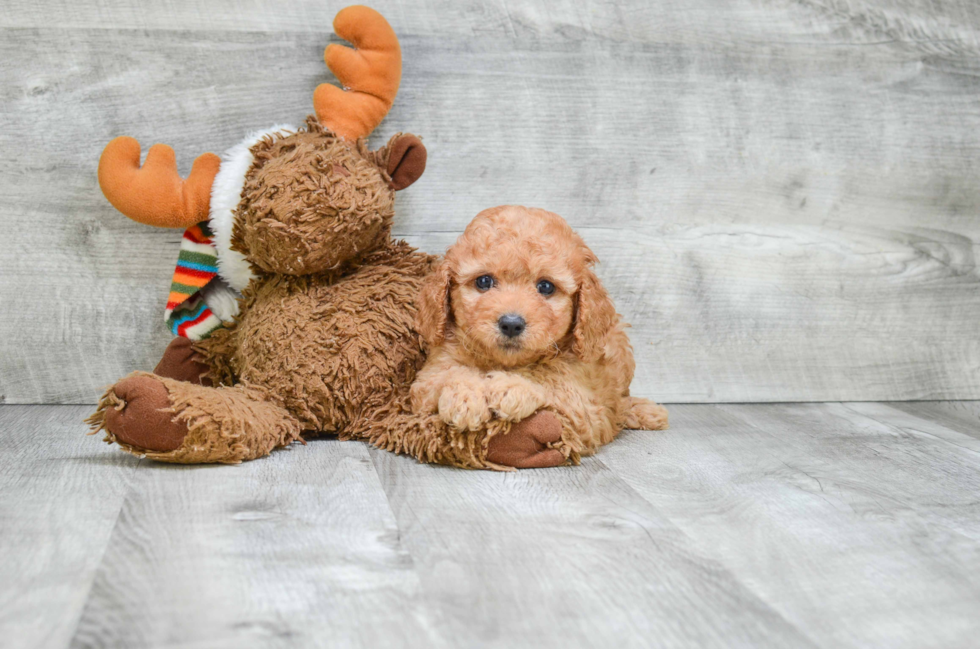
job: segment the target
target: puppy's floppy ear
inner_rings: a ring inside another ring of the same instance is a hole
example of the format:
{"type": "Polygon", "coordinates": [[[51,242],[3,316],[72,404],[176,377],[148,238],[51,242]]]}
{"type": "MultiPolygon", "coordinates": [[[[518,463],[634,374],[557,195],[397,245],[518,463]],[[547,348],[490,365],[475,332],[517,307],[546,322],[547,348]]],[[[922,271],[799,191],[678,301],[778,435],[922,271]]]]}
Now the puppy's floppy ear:
{"type": "Polygon", "coordinates": [[[390,178],[389,186],[396,191],[405,189],[421,177],[425,169],[427,158],[427,151],[420,139],[416,135],[398,133],[390,139],[387,145],[379,152],[379,162],[390,178]]]}
{"type": "Polygon", "coordinates": [[[596,362],[602,355],[607,335],[617,323],[617,316],[615,308],[607,293],[591,267],[597,260],[592,251],[587,251],[586,261],[579,290],[576,294],[575,318],[572,331],[573,337],[572,350],[583,362],[596,362]]]}
{"type": "Polygon", "coordinates": [[[418,298],[418,309],[416,317],[416,328],[430,348],[438,347],[445,339],[450,312],[450,297],[451,281],[449,263],[445,259],[424,279],[418,298]]]}

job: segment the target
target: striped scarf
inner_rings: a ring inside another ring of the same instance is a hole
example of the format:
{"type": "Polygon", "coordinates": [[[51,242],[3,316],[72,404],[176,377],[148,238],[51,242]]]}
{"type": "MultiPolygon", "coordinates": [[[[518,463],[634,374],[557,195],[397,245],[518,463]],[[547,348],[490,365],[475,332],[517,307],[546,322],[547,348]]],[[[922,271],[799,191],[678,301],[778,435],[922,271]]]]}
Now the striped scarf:
{"type": "Polygon", "coordinates": [[[189,228],[183,233],[177,265],[174,274],[165,313],[165,321],[173,334],[195,340],[205,339],[214,331],[223,326],[222,320],[214,314],[200,291],[218,274],[217,253],[212,240],[213,235],[206,221],[189,228]]]}

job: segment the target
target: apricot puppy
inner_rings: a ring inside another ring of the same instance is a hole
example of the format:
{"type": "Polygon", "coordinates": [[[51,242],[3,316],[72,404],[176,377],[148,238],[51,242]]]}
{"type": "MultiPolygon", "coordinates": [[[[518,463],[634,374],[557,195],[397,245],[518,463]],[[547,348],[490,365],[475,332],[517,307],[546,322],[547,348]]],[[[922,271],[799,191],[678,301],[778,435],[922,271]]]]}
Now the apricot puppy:
{"type": "Polygon", "coordinates": [[[660,405],[628,394],[636,363],[621,318],[592,269],[598,258],[560,216],[545,210],[503,205],[477,214],[435,271],[425,279],[419,298],[417,328],[429,346],[429,358],[411,388],[412,408],[419,414],[437,413],[440,419],[457,430],[479,431],[494,419],[524,423],[489,439],[487,461],[518,467],[556,466],[578,458],[613,440],[622,428],[666,429],[668,412],[660,405]],[[557,433],[551,437],[539,433],[550,428],[557,433]]]}

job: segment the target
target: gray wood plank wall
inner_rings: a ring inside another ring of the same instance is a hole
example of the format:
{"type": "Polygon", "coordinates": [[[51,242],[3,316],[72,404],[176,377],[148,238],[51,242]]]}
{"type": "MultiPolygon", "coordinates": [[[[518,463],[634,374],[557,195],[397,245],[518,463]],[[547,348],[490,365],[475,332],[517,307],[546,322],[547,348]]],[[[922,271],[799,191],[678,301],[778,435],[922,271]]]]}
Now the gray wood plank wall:
{"type": "MultiPolygon", "coordinates": [[[[376,145],[400,129],[422,135],[430,152],[428,173],[399,199],[397,233],[428,251],[441,252],[480,208],[521,202],[558,211],[579,229],[604,262],[599,270],[632,328],[639,366],[633,392],[666,401],[892,400],[980,398],[980,284],[976,264],[980,225],[980,7],[972,0],[569,0],[511,3],[468,0],[374,1],[400,35],[405,61],[402,89],[392,113],[373,138],[376,145]]],[[[161,318],[180,233],[139,226],[116,213],[99,193],[94,172],[103,144],[120,133],[174,146],[183,173],[203,150],[221,152],[249,131],[283,121],[300,122],[311,110],[311,90],[331,77],[320,58],[341,3],[105,0],[88,3],[10,0],[0,7],[0,391],[0,402],[92,402],[102,386],[134,368],[150,369],[169,338],[161,318]]]]}

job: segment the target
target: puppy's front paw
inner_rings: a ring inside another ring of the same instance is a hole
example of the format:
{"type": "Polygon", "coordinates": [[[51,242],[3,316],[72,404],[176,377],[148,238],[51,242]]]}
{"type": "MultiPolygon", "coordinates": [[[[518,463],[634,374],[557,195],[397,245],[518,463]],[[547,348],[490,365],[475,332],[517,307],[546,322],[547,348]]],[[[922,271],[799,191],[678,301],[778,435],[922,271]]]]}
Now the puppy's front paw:
{"type": "Polygon", "coordinates": [[[545,393],[541,387],[518,375],[505,372],[494,372],[489,375],[486,392],[486,398],[489,408],[502,419],[509,421],[519,421],[529,417],[545,405],[545,393]]]}
{"type": "Polygon", "coordinates": [[[459,430],[478,430],[490,420],[492,414],[489,409],[481,386],[462,382],[444,387],[439,397],[438,406],[438,412],[441,419],[447,424],[459,430]]]}

